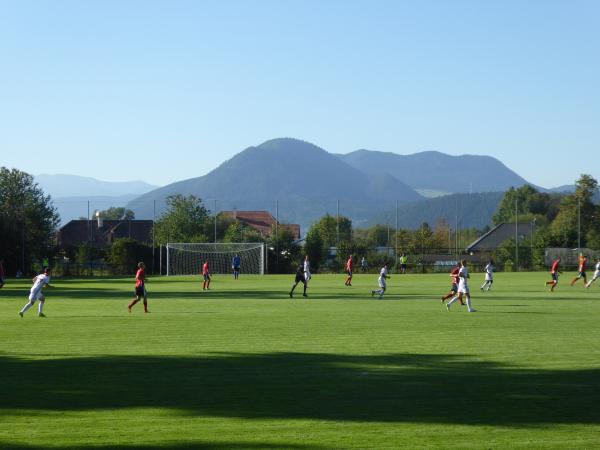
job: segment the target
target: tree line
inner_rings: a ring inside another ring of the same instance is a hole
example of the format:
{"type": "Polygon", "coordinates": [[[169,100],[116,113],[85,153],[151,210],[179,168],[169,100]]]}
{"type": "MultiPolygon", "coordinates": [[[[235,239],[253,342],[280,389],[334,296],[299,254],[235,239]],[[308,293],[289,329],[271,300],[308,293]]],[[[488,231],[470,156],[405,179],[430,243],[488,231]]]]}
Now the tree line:
{"type": "MultiPolygon", "coordinates": [[[[302,258],[304,254],[308,254],[315,269],[339,271],[350,253],[358,258],[365,256],[373,266],[389,258],[395,258],[395,252],[411,255],[412,262],[418,262],[422,255],[432,253],[462,253],[467,245],[487,230],[468,229],[456,230],[442,219],[433,225],[424,222],[416,229],[395,229],[383,224],[362,228],[354,228],[350,217],[326,215],[312,225],[306,235],[303,247],[298,246],[287,227],[279,227],[266,236],[230,216],[215,214],[205,207],[201,199],[195,196],[174,195],[167,199],[167,210],[154,223],[155,242],[156,246],[172,242],[265,242],[268,248],[269,266],[272,272],[289,272],[302,258]]],[[[527,221],[534,223],[536,232],[532,239],[523,243],[522,264],[543,264],[543,250],[547,247],[589,248],[600,249],[600,207],[595,201],[598,191],[598,183],[591,175],[583,174],[576,182],[576,190],[571,194],[545,193],[527,185],[507,190],[494,217],[492,226],[502,222],[527,221]]],[[[61,255],[55,243],[55,235],[60,219],[50,196],[46,195],[28,173],[2,167],[0,171],[0,255],[9,274],[19,271],[26,273],[39,269],[40,262],[61,255]]],[[[146,258],[152,253],[146,244],[121,238],[104,249],[93,249],[85,244],[73,250],[69,257],[82,264],[93,259],[117,266],[134,265],[137,259],[146,258]]],[[[115,220],[134,219],[134,211],[114,207],[100,212],[102,218],[115,220]]],[[[515,241],[509,239],[498,248],[493,255],[501,262],[510,261],[514,253],[515,241]]]]}

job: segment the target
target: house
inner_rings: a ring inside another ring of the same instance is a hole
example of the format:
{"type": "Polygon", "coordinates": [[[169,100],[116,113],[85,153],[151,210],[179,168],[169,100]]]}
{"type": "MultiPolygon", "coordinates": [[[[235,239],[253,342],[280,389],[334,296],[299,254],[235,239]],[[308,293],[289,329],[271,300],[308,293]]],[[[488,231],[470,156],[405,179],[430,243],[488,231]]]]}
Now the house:
{"type": "Polygon", "coordinates": [[[517,234],[519,241],[532,239],[534,229],[534,223],[530,222],[508,223],[503,222],[496,226],[472,243],[465,249],[468,254],[489,254],[499,247],[504,242],[509,239],[514,239],[517,234]]]}
{"type": "Polygon", "coordinates": [[[153,220],[89,220],[81,219],[79,220],[72,220],[58,230],[57,235],[57,243],[60,248],[76,247],[82,245],[91,243],[95,247],[103,247],[108,245],[120,238],[131,238],[143,243],[152,243],[152,234],[153,220]]]}
{"type": "MultiPolygon", "coordinates": [[[[273,227],[277,222],[275,218],[267,211],[223,211],[219,214],[224,217],[228,217],[243,223],[257,231],[266,237],[271,237],[273,227]]],[[[279,228],[289,230],[294,240],[300,239],[300,225],[296,224],[278,224],[279,228]]]]}

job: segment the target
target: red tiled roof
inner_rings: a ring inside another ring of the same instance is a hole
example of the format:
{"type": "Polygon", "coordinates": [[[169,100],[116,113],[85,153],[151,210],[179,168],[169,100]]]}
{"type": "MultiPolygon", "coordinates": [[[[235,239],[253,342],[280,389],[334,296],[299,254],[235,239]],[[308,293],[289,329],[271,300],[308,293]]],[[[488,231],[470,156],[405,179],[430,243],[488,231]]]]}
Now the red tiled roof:
{"type": "MultiPolygon", "coordinates": [[[[272,227],[276,222],[275,218],[267,211],[222,211],[221,214],[225,215],[244,223],[266,236],[270,237],[271,233],[272,227]]],[[[300,238],[300,226],[297,224],[280,224],[280,226],[287,228],[292,234],[295,240],[300,238]]]]}

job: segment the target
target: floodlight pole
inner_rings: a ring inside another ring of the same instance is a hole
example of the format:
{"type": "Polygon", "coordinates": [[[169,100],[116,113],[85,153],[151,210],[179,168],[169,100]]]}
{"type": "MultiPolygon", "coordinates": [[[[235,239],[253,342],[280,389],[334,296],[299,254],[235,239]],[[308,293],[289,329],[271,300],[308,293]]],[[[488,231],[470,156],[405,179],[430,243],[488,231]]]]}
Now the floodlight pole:
{"type": "Polygon", "coordinates": [[[517,272],[518,270],[519,259],[518,254],[518,198],[515,198],[515,268],[517,272]]]}
{"type": "Polygon", "coordinates": [[[216,244],[217,240],[217,201],[215,198],[214,203],[214,241],[216,244]]]}
{"type": "Polygon", "coordinates": [[[275,240],[276,262],[276,271],[278,274],[279,268],[279,251],[278,230],[279,221],[278,216],[278,201],[276,198],[275,213],[275,240]]]}
{"type": "Polygon", "coordinates": [[[153,200],[153,216],[152,237],[152,275],[156,274],[155,273],[155,228],[156,208],[156,200],[153,200]]]}
{"type": "Polygon", "coordinates": [[[337,253],[337,249],[339,246],[339,200],[337,200],[336,215],[336,255],[337,253]]]}
{"type": "Polygon", "coordinates": [[[396,200],[395,205],[395,248],[394,252],[395,264],[396,269],[398,272],[398,200],[396,200]]]}
{"type": "Polygon", "coordinates": [[[578,249],[580,252],[581,248],[581,200],[582,199],[578,198],[578,249]]]}

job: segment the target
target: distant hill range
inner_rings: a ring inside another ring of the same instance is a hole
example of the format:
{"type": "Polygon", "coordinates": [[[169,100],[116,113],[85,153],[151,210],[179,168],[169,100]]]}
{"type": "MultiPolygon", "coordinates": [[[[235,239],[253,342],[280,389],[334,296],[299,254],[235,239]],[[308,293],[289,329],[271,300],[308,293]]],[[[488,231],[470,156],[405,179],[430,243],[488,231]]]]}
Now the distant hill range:
{"type": "MultiPolygon", "coordinates": [[[[416,229],[425,221],[433,228],[438,221],[444,220],[453,228],[472,228],[483,229],[491,224],[492,217],[497,210],[504,195],[504,191],[483,193],[465,194],[461,193],[431,198],[398,206],[398,228],[416,229]]],[[[395,226],[396,208],[387,211],[369,221],[368,225],[383,224],[395,226]]]]}
{"type": "MultiPolygon", "coordinates": [[[[462,227],[483,228],[490,223],[505,190],[529,183],[494,157],[469,155],[453,156],[434,151],[429,151],[407,155],[368,150],[358,150],[345,155],[333,154],[308,142],[290,138],[278,138],[245,149],[206,175],[177,182],[159,188],[140,181],[113,183],[69,175],[39,175],[35,179],[45,191],[53,196],[63,222],[87,215],[87,201],[90,200],[90,214],[97,209],[106,209],[111,206],[125,206],[133,210],[139,219],[150,219],[165,212],[167,197],[174,194],[197,195],[210,211],[236,210],[268,210],[283,223],[300,223],[303,235],[312,222],[326,214],[349,216],[357,228],[377,223],[394,223],[397,202],[400,227],[416,228],[424,221],[433,225],[441,218],[452,224],[459,220],[462,227]]],[[[571,190],[571,185],[550,190],[560,192],[571,190]]]]}
{"type": "Polygon", "coordinates": [[[158,187],[142,181],[113,182],[103,181],[94,178],[63,174],[42,174],[34,177],[35,180],[45,193],[51,195],[54,203],[58,210],[62,224],[81,217],[87,217],[88,213],[92,215],[95,210],[104,210],[112,206],[117,207],[124,207],[130,201],[144,193],[158,187]]]}
{"type": "Polygon", "coordinates": [[[512,186],[518,187],[529,183],[498,160],[489,156],[466,155],[454,156],[445,154],[435,151],[428,151],[407,155],[402,155],[386,152],[366,150],[360,150],[344,155],[337,155],[340,159],[368,174],[389,174],[426,196],[431,197],[454,193],[495,192],[503,192],[512,186]]]}
{"type": "Polygon", "coordinates": [[[55,198],[63,197],[104,196],[120,196],[132,194],[140,195],[158,187],[142,181],[111,182],[103,181],[94,178],[63,174],[41,174],[34,177],[35,180],[45,192],[55,198]]]}
{"type": "Polygon", "coordinates": [[[458,157],[435,152],[426,152],[405,156],[375,151],[361,150],[345,155],[334,155],[308,142],[289,138],[282,138],[268,141],[255,147],[247,148],[206,175],[174,183],[151,191],[131,201],[126,207],[134,210],[139,218],[152,217],[152,208],[155,201],[158,214],[164,211],[166,197],[177,193],[185,195],[193,194],[203,199],[208,209],[217,211],[236,209],[265,209],[277,215],[281,222],[301,223],[303,234],[312,222],[327,213],[335,215],[339,209],[340,214],[351,217],[355,226],[366,226],[385,218],[398,202],[403,212],[403,223],[417,226],[423,220],[433,224],[443,216],[453,223],[455,206],[451,200],[427,201],[426,196],[471,192],[475,193],[497,191],[492,194],[482,194],[471,198],[473,204],[467,207],[467,199],[460,203],[465,205],[462,226],[475,226],[482,228],[489,224],[501,198],[500,192],[512,186],[522,186],[528,182],[492,157],[466,155],[458,157]]]}

